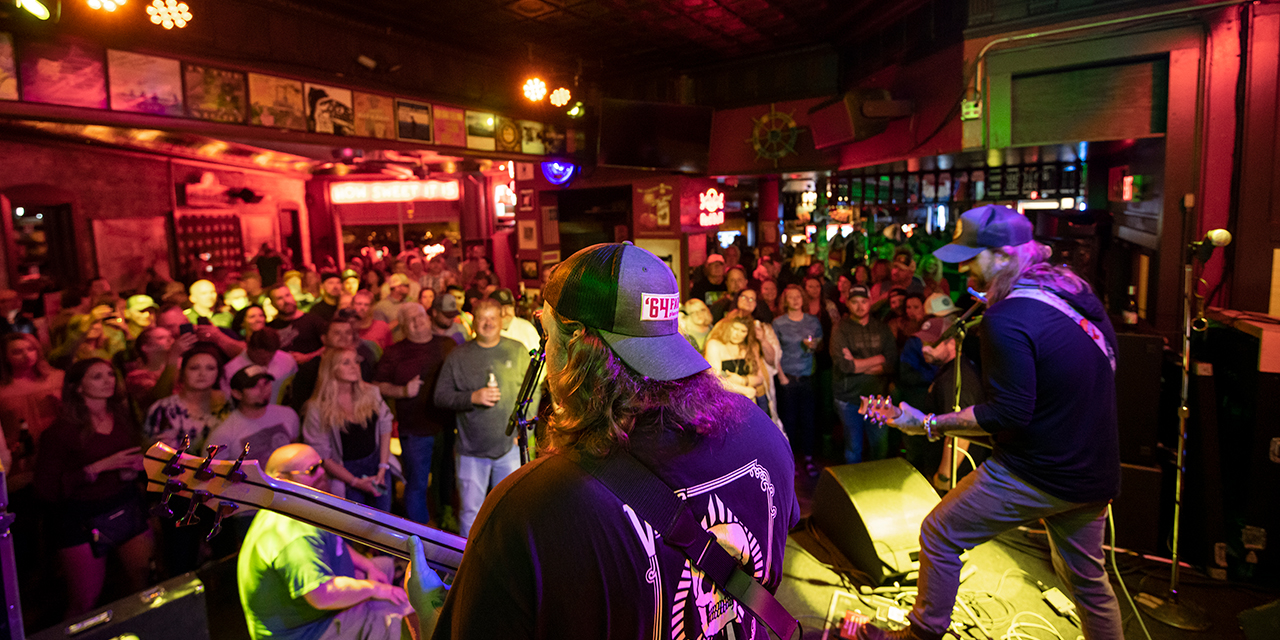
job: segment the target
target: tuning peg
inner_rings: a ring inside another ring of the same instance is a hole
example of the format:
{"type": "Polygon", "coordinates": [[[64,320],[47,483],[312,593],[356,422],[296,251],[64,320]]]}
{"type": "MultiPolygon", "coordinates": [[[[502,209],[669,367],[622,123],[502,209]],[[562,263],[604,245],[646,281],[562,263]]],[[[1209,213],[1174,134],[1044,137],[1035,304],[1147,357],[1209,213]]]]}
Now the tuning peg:
{"type": "Polygon", "coordinates": [[[175,451],[173,455],[162,470],[163,474],[170,477],[175,477],[181,475],[184,471],[181,465],[181,458],[184,453],[185,449],[189,444],[189,436],[184,436],[180,448],[175,451]]]}
{"type": "Polygon", "coordinates": [[[240,469],[250,450],[250,443],[245,443],[242,453],[238,457],[230,471],[226,475],[226,480],[233,482],[241,482],[246,480],[246,474],[240,469]]]}
{"type": "Polygon", "coordinates": [[[238,505],[233,502],[227,501],[219,501],[218,507],[215,513],[215,519],[210,532],[206,537],[206,541],[209,541],[220,532],[222,522],[225,517],[237,509],[238,505]]]}
{"type": "Polygon", "coordinates": [[[176,524],[177,527],[184,527],[193,525],[199,523],[200,519],[195,514],[197,507],[213,496],[210,492],[202,490],[194,490],[192,495],[187,512],[176,524]]]}
{"type": "Polygon", "coordinates": [[[174,514],[168,503],[174,494],[186,489],[186,487],[181,481],[171,478],[166,483],[159,502],[151,510],[154,515],[165,519],[172,518],[174,514]]]}
{"type": "Polygon", "coordinates": [[[193,476],[198,480],[207,481],[212,479],[216,476],[209,468],[213,461],[215,456],[225,445],[212,445],[207,447],[207,456],[193,476]]]}

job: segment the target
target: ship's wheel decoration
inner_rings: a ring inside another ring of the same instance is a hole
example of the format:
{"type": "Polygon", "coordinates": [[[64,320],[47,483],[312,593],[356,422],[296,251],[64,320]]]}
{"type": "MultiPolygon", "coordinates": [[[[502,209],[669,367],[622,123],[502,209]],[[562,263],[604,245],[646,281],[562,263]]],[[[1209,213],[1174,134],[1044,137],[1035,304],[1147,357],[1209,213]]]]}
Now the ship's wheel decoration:
{"type": "Polygon", "coordinates": [[[777,111],[772,103],[769,112],[758,119],[752,118],[753,124],[752,137],[748,140],[756,152],[756,160],[764,159],[773,161],[775,169],[780,159],[797,153],[795,146],[798,140],[800,130],[791,114],[777,111]]]}

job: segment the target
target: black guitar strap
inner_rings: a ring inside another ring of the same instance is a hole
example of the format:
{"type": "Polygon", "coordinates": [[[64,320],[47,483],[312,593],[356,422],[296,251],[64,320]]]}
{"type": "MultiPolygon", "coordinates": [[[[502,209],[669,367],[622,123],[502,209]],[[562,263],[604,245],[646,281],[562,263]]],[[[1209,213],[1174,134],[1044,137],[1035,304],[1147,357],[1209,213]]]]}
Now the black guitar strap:
{"type": "Polygon", "coordinates": [[[698,525],[685,501],[677,496],[669,486],[628,452],[618,451],[604,459],[570,455],[573,460],[632,509],[640,517],[661,533],[664,542],[680,550],[723,591],[731,596],[765,624],[778,638],[790,639],[799,627],[799,623],[777,600],[773,595],[743,570],[738,563],[716,540],[714,535],[698,525]]]}

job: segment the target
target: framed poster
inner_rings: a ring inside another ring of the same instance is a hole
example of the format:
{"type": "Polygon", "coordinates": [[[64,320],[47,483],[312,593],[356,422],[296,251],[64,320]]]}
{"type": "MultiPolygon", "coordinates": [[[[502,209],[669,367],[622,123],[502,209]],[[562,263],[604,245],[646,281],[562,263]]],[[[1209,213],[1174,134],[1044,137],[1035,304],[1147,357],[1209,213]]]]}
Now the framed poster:
{"type": "Polygon", "coordinates": [[[194,118],[218,122],[233,123],[244,123],[246,118],[247,92],[246,78],[243,73],[184,63],[183,68],[187,115],[194,118]]]}
{"type": "Polygon", "coordinates": [[[465,114],[466,122],[466,146],[471,149],[482,150],[495,150],[495,117],[493,113],[489,113],[467,110],[465,114]]]}
{"type": "Polygon", "coordinates": [[[537,223],[535,220],[521,220],[517,222],[518,246],[518,250],[538,250],[537,223]]]}
{"type": "Polygon", "coordinates": [[[157,274],[167,279],[171,278],[169,240],[169,225],[167,215],[138,218],[93,219],[92,226],[99,275],[121,290],[143,290],[150,276],[147,270],[154,269],[157,274]]]}
{"type": "MultiPolygon", "coordinates": [[[[515,162],[516,170],[516,180],[533,180],[535,177],[534,164],[529,162],[515,162]]],[[[515,151],[519,151],[518,145],[515,151]]]]}
{"type": "Polygon", "coordinates": [[[540,275],[537,260],[521,260],[521,277],[525,280],[538,280],[540,275]]]}
{"type": "MultiPolygon", "coordinates": [[[[558,246],[560,242],[558,224],[558,206],[541,206],[542,229],[543,241],[544,245],[558,246]]],[[[544,253],[544,261],[547,260],[544,253]]],[[[557,257],[560,252],[556,251],[557,257]]]]}
{"type": "Polygon", "coordinates": [[[101,109],[108,109],[108,102],[103,51],[95,45],[72,39],[62,38],[53,41],[41,42],[26,42],[21,48],[20,65],[21,93],[24,101],[101,109]]]}
{"type": "Polygon", "coordinates": [[[16,67],[12,36],[8,33],[0,33],[0,100],[18,100],[19,98],[16,67]]]}
{"type": "Polygon", "coordinates": [[[537,155],[544,155],[546,151],[542,137],[543,129],[542,123],[530,121],[522,120],[519,123],[522,133],[521,146],[521,152],[526,154],[537,155]]]}
{"type": "Polygon", "coordinates": [[[496,145],[496,150],[506,152],[519,153],[521,149],[521,134],[520,129],[516,121],[508,117],[498,116],[496,119],[495,131],[496,145]]]}
{"type": "Polygon", "coordinates": [[[249,97],[249,118],[250,124],[301,131],[307,131],[307,120],[303,97],[303,84],[299,81],[253,73],[248,73],[249,97]]]}
{"type": "Polygon", "coordinates": [[[542,139],[545,146],[544,153],[551,155],[565,153],[566,145],[566,137],[564,131],[557,129],[553,124],[546,124],[542,134],[542,139]]]}
{"type": "Polygon", "coordinates": [[[432,108],[430,104],[420,103],[404,100],[397,100],[396,120],[398,137],[403,140],[411,140],[429,143],[433,142],[432,127],[432,108]]]}
{"type": "Polygon", "coordinates": [[[354,135],[354,111],[352,90],[311,83],[305,83],[304,90],[308,128],[311,132],[328,133],[338,135],[354,135]]]}
{"type": "Polygon", "coordinates": [[[465,147],[467,135],[464,110],[437,105],[432,108],[434,120],[434,131],[437,144],[443,145],[465,147]]]}
{"type": "Polygon", "coordinates": [[[395,139],[395,128],[394,99],[385,96],[355,92],[354,99],[355,135],[374,138],[387,139],[395,139]]]}
{"type": "Polygon", "coordinates": [[[107,55],[110,92],[110,106],[112,110],[145,113],[155,115],[180,116],[184,114],[181,63],[177,60],[108,49],[107,55]]]}
{"type": "Polygon", "coordinates": [[[524,212],[532,211],[534,206],[534,199],[536,196],[536,191],[533,189],[521,189],[518,193],[517,211],[524,212]]]}

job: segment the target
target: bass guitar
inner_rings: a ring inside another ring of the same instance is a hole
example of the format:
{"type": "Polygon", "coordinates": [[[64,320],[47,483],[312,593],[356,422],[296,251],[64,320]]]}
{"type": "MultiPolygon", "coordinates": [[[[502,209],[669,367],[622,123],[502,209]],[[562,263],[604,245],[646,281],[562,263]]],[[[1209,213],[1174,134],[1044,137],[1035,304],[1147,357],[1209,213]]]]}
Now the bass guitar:
{"type": "Polygon", "coordinates": [[[190,498],[189,506],[176,523],[179,527],[199,523],[195,509],[203,504],[215,512],[215,520],[209,538],[219,531],[223,519],[233,514],[259,509],[274,511],[400,558],[410,559],[409,538],[417,535],[423,542],[427,563],[439,572],[456,573],[464,551],[466,539],[359,504],[304,485],[269,476],[262,471],[255,460],[246,460],[248,446],[236,461],[214,459],[220,448],[209,447],[207,457],[202,458],[177,451],[163,443],[157,443],[146,452],[144,462],[149,491],[162,493],[160,501],[153,511],[164,518],[176,516],[168,504],[174,495],[190,498]]]}

